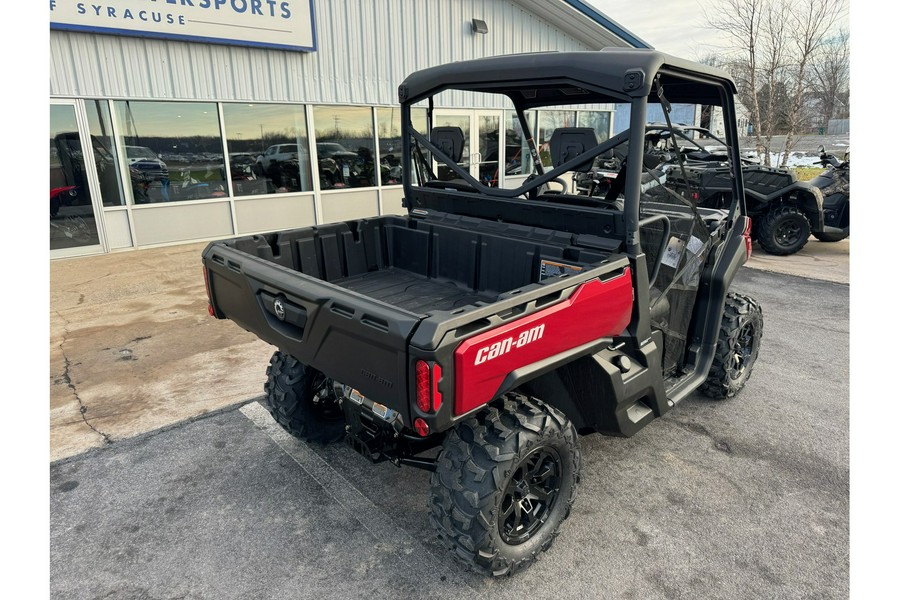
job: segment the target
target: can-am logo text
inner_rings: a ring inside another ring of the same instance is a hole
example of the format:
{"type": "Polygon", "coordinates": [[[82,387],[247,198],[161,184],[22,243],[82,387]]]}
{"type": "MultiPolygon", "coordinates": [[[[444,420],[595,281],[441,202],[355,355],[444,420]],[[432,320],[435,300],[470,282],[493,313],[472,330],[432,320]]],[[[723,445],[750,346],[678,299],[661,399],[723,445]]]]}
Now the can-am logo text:
{"type": "Polygon", "coordinates": [[[478,350],[474,364],[478,365],[508,353],[514,348],[520,348],[535,341],[541,339],[544,333],[544,323],[522,332],[517,336],[511,336],[503,340],[484,347],[478,350]]]}

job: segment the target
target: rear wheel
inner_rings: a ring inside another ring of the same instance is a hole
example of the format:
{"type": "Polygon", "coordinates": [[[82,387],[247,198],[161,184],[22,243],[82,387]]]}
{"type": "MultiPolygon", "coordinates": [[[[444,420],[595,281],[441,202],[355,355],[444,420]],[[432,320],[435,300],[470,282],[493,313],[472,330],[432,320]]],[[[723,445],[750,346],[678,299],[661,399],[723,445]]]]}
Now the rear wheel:
{"type": "Polygon", "coordinates": [[[553,543],[562,523],[569,515],[580,476],[581,456],[574,427],[562,413],[536,399],[510,393],[503,400],[502,407],[487,407],[448,433],[431,479],[431,519],[440,536],[457,555],[478,572],[495,576],[509,575],[528,566],[553,543]]]}
{"type": "Polygon", "coordinates": [[[801,210],[795,206],[787,205],[780,205],[767,212],[761,219],[757,232],[759,244],[767,253],[775,255],[789,255],[797,252],[805,246],[810,235],[810,225],[808,220],[801,210]]]}
{"type": "Polygon", "coordinates": [[[267,408],[275,420],[292,435],[305,441],[325,444],[341,440],[345,434],[345,421],[334,390],[333,382],[318,371],[299,362],[292,356],[276,351],[271,358],[267,373],[267,380],[264,386],[267,408]]]}
{"type": "Polygon", "coordinates": [[[725,308],[719,333],[713,364],[701,391],[712,398],[719,400],[733,397],[744,385],[749,378],[758,355],[763,328],[762,309],[752,297],[735,293],[729,293],[726,299],[725,308]]]}

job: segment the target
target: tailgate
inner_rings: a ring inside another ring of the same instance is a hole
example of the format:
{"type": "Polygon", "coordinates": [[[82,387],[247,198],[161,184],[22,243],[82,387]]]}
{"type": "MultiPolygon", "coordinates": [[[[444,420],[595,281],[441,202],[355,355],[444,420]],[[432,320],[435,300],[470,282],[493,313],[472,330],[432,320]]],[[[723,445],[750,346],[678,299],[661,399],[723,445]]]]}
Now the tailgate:
{"type": "Polygon", "coordinates": [[[367,397],[405,414],[408,410],[407,395],[407,341],[422,317],[315,278],[250,255],[220,243],[211,243],[203,253],[203,262],[207,269],[212,303],[218,317],[229,319],[269,343],[340,382],[355,388],[367,397]]]}

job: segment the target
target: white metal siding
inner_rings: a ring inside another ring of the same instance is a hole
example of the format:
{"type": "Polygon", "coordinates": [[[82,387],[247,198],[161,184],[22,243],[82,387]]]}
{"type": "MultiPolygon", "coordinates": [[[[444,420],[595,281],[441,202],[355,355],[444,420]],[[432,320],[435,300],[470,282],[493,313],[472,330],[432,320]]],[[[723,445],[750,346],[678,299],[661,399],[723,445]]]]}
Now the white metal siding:
{"type": "Polygon", "coordinates": [[[512,53],[554,50],[566,51],[595,49],[602,46],[575,38],[511,0],[315,0],[318,52],[307,53],[56,31],[50,34],[50,95],[60,97],[200,100],[395,105],[397,86],[411,71],[452,61],[512,53]],[[470,28],[473,17],[485,20],[490,33],[474,34],[470,28]]]}

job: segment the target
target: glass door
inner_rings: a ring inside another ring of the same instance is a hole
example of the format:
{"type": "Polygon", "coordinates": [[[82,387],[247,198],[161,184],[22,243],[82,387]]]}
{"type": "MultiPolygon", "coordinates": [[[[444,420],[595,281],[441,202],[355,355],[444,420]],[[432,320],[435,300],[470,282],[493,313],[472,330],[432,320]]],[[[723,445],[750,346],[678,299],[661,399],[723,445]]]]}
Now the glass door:
{"type": "MultiPolygon", "coordinates": [[[[462,131],[465,141],[462,158],[460,164],[470,175],[485,185],[492,186],[502,185],[503,174],[499,168],[500,150],[503,146],[503,133],[501,129],[502,111],[496,110],[470,110],[440,109],[435,111],[432,127],[444,127],[448,126],[459,127],[462,131]]],[[[435,171],[439,179],[444,181],[459,178],[456,173],[441,163],[435,163],[435,171]]]]}
{"type": "Polygon", "coordinates": [[[504,147],[502,137],[504,132],[501,131],[502,111],[477,111],[478,162],[479,176],[479,181],[490,187],[502,187],[504,174],[500,167],[500,150],[504,147]]]}
{"type": "Polygon", "coordinates": [[[92,187],[96,187],[94,183],[95,177],[92,167],[93,153],[89,145],[83,143],[84,137],[75,101],[52,101],[50,108],[50,133],[49,164],[50,170],[49,229],[51,258],[101,252],[102,248],[99,226],[92,187]]]}

